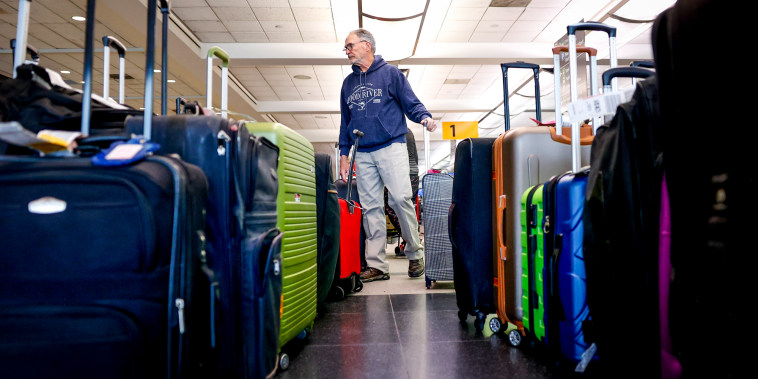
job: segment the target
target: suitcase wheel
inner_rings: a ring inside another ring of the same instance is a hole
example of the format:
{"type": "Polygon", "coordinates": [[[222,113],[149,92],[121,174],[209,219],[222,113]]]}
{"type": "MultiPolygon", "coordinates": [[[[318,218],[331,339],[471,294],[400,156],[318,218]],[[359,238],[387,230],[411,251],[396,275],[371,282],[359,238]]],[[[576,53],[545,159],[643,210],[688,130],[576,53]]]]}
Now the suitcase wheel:
{"type": "Polygon", "coordinates": [[[508,334],[508,340],[509,342],[512,346],[516,347],[520,345],[522,341],[522,336],[519,330],[515,329],[508,334]]]}
{"type": "Polygon", "coordinates": [[[284,371],[288,369],[290,364],[290,359],[288,354],[286,353],[281,353],[279,357],[279,370],[284,371]]]}
{"type": "Polygon", "coordinates": [[[340,301],[344,299],[346,294],[345,295],[345,290],[340,286],[339,285],[335,285],[332,289],[332,298],[337,301],[340,301]]]}
{"type": "Polygon", "coordinates": [[[355,292],[360,292],[363,288],[363,283],[358,279],[357,278],[355,286],[353,290],[355,292]]]}
{"type": "Polygon", "coordinates": [[[475,328],[477,332],[482,332],[484,328],[485,318],[486,320],[486,314],[482,312],[478,312],[476,316],[476,319],[474,323],[475,328]]]}
{"type": "Polygon", "coordinates": [[[460,321],[465,322],[467,318],[468,314],[467,312],[463,310],[459,310],[458,313],[458,317],[460,321]]]}
{"type": "Polygon", "coordinates": [[[497,317],[493,317],[492,320],[491,318],[488,325],[493,334],[497,334],[501,331],[502,325],[501,321],[497,317]]]}

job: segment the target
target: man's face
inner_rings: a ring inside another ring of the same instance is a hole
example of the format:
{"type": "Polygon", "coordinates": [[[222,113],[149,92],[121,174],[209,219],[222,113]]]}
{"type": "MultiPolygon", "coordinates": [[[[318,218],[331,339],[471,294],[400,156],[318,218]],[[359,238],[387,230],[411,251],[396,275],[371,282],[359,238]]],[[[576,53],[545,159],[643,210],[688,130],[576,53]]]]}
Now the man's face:
{"type": "Polygon", "coordinates": [[[371,52],[369,43],[360,39],[359,37],[354,34],[349,34],[345,41],[345,52],[352,65],[361,64],[371,52]]]}

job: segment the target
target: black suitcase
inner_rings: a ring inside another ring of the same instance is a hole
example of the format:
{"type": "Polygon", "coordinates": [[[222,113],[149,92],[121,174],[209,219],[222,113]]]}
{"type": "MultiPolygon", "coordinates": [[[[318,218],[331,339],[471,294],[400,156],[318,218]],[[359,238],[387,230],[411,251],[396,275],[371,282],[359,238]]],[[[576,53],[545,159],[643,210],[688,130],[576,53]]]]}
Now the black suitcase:
{"type": "Polygon", "coordinates": [[[493,198],[492,189],[493,185],[492,148],[496,138],[477,138],[462,140],[456,149],[452,204],[450,209],[448,229],[453,250],[453,269],[459,320],[465,321],[469,314],[476,316],[475,326],[478,331],[482,331],[486,315],[495,311],[493,264],[494,260],[493,243],[493,198]]]}
{"type": "MultiPolygon", "coordinates": [[[[322,308],[330,293],[335,276],[340,250],[340,207],[338,199],[338,193],[334,181],[332,159],[331,155],[322,153],[315,153],[317,195],[316,196],[317,214],[318,256],[317,307],[322,308]]],[[[322,309],[316,309],[321,313],[322,309]]]]}

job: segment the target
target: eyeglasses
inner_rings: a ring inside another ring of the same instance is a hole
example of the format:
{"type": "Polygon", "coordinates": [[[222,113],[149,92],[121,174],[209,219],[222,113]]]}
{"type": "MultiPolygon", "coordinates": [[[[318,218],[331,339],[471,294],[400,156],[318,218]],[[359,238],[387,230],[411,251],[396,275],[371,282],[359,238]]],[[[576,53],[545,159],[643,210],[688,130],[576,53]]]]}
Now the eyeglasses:
{"type": "Polygon", "coordinates": [[[362,40],[358,42],[354,44],[355,43],[350,43],[344,46],[343,50],[342,50],[343,52],[352,51],[356,44],[363,42],[369,42],[365,40],[362,40]]]}

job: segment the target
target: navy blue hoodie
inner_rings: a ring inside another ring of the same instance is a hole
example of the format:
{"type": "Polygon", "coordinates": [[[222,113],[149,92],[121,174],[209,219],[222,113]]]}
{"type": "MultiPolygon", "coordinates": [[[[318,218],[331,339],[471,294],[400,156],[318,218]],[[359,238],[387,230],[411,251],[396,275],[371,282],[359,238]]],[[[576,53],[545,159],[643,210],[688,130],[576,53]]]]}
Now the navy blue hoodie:
{"type": "Polygon", "coordinates": [[[340,102],[341,120],[339,140],[340,154],[347,156],[354,142],[353,130],[357,129],[365,133],[360,139],[358,151],[365,152],[375,151],[396,142],[405,142],[405,135],[408,131],[405,116],[417,123],[431,115],[413,92],[407,79],[397,67],[387,64],[380,55],[376,55],[372,64],[364,74],[358,66],[352,65],[353,73],[347,76],[343,83],[340,102]]]}

